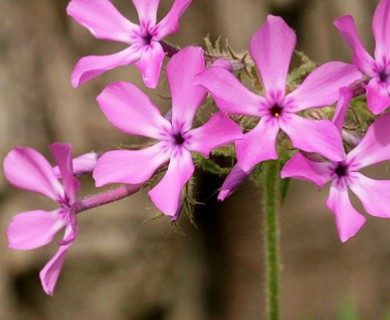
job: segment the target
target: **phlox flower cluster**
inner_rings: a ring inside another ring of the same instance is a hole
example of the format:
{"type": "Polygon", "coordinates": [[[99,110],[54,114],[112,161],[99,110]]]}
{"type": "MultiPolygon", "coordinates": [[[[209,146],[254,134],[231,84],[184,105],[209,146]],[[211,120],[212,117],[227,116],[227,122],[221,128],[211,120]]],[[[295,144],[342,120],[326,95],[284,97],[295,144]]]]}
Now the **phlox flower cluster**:
{"type": "MultiPolygon", "coordinates": [[[[153,142],[146,147],[133,150],[112,150],[99,155],[92,153],[71,160],[71,145],[55,143],[49,147],[58,166],[52,167],[41,154],[31,148],[15,147],[4,160],[4,172],[8,181],[16,187],[39,193],[55,201],[59,208],[52,211],[37,210],[20,213],[10,223],[7,233],[10,248],[21,250],[33,249],[51,242],[61,229],[65,229],[64,238],[58,242],[59,250],[40,273],[43,287],[47,294],[52,295],[67,252],[77,235],[77,213],[88,207],[83,199],[76,197],[81,186],[76,174],[92,172],[97,187],[117,183],[140,186],[150,180],[156,172],[168,165],[161,179],[149,192],[150,199],[160,211],[174,221],[178,220],[183,196],[183,188],[193,175],[195,168],[192,154],[199,153],[207,159],[213,149],[229,143],[234,143],[237,161],[222,186],[218,198],[222,201],[232,194],[263,160],[278,160],[278,140],[282,131],[292,149],[296,150],[281,171],[281,177],[309,180],[321,188],[327,183],[331,184],[327,205],[334,214],[341,241],[348,241],[365,223],[365,217],[353,208],[348,195],[349,189],[360,199],[367,213],[375,217],[390,218],[390,181],[379,181],[368,178],[359,172],[363,167],[390,160],[390,114],[384,113],[390,102],[390,0],[381,0],[374,14],[373,29],[376,44],[374,60],[360,42],[352,17],[348,16],[337,19],[335,24],[353,52],[353,64],[335,61],[318,66],[293,91],[287,84],[290,63],[296,44],[296,34],[281,17],[269,15],[266,21],[252,37],[249,44],[249,52],[261,80],[262,90],[255,93],[241,83],[228,59],[205,62],[205,54],[202,48],[193,46],[187,47],[174,54],[168,51],[163,38],[179,30],[179,19],[192,0],[175,0],[168,14],[157,24],[158,0],[132,0],[139,17],[138,25],[125,18],[109,0],[71,0],[67,8],[67,13],[97,38],[125,43],[128,47],[118,53],[106,56],[90,56],[79,59],[71,75],[71,83],[76,87],[115,67],[134,63],[141,72],[145,86],[155,89],[159,80],[164,57],[169,57],[166,67],[166,75],[171,95],[171,112],[163,116],[154,102],[136,86],[127,82],[110,83],[97,98],[97,102],[109,122],[123,133],[151,138],[153,142]],[[360,137],[356,146],[347,154],[343,144],[343,125],[345,114],[355,93],[356,85],[365,90],[369,110],[376,115],[383,113],[372,123],[364,137],[360,137]],[[197,126],[196,114],[209,93],[218,109],[204,124],[197,126]],[[304,118],[303,110],[327,107],[337,103],[333,120],[304,118]],[[241,128],[232,116],[249,116],[258,120],[253,129],[241,128]]],[[[120,198],[115,192],[110,193],[115,201],[120,198]]],[[[99,205],[99,194],[95,200],[99,205]]]]}

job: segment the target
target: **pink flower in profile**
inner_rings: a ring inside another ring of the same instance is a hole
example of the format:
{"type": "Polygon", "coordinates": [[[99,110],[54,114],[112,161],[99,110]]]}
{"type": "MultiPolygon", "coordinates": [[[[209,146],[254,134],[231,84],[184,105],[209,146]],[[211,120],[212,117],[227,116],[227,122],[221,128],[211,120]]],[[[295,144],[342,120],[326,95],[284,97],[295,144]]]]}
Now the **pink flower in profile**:
{"type": "Polygon", "coordinates": [[[173,56],[167,65],[166,72],[172,98],[172,106],[171,121],[164,118],[151,100],[135,86],[129,83],[121,82],[110,84],[97,98],[99,105],[110,122],[119,129],[129,134],[134,134],[155,139],[156,143],[147,148],[139,150],[122,150],[110,151],[102,155],[99,159],[93,174],[97,186],[114,183],[140,184],[151,178],[155,171],[163,164],[169,162],[167,171],[162,179],[149,193],[153,202],[159,210],[173,219],[177,220],[181,191],[194,172],[194,166],[192,161],[191,152],[199,152],[208,157],[211,149],[243,136],[237,124],[220,112],[213,115],[208,122],[198,128],[192,128],[195,113],[205,99],[207,93],[203,87],[193,85],[194,76],[205,69],[203,49],[195,47],[188,47],[173,56]]]}
{"type": "MultiPolygon", "coordinates": [[[[53,200],[59,204],[59,208],[53,211],[36,210],[23,212],[13,218],[7,230],[9,247],[18,250],[28,250],[43,246],[51,242],[61,229],[65,228],[64,238],[59,243],[60,248],[54,256],[40,272],[40,278],[44,290],[48,295],[52,295],[64,261],[65,256],[77,234],[77,223],[76,214],[73,208],[81,184],[73,175],[71,152],[71,145],[56,143],[50,145],[50,149],[57,164],[61,177],[61,182],[56,176],[56,171],[42,155],[33,149],[21,147],[14,148],[6,157],[4,161],[4,173],[7,180],[16,187],[41,194],[53,200]]],[[[82,160],[76,170],[83,171],[89,168],[92,162],[82,160]]]]}
{"type": "MultiPolygon", "coordinates": [[[[334,213],[339,234],[340,239],[343,243],[356,234],[365,222],[365,217],[355,210],[351,203],[348,193],[349,189],[359,198],[363,205],[366,212],[373,216],[384,218],[390,218],[390,180],[374,180],[363,175],[358,171],[368,166],[390,160],[390,137],[389,133],[390,123],[390,114],[385,114],[376,120],[369,128],[367,132],[360,142],[352,151],[347,154],[343,151],[341,161],[320,162],[311,160],[299,153],[295,154],[286,164],[283,168],[281,174],[283,178],[290,177],[311,181],[321,188],[327,183],[331,183],[329,196],[326,203],[330,210],[334,213]]],[[[341,134],[339,137],[341,141],[341,134]]]]}
{"type": "Polygon", "coordinates": [[[294,147],[310,152],[316,152],[332,160],[341,160],[342,144],[334,124],[327,120],[311,120],[301,117],[296,113],[309,108],[317,108],[330,105],[337,101],[339,88],[347,85],[362,77],[354,66],[338,62],[330,62],[321,66],[312,72],[296,90],[286,94],[286,84],[290,60],[296,44],[296,34],[280,17],[268,16],[267,21],[251,38],[249,51],[260,73],[265,91],[265,96],[259,96],[250,91],[231,73],[224,69],[215,67],[206,70],[196,77],[196,83],[204,86],[211,94],[221,110],[229,114],[243,114],[261,118],[258,125],[252,130],[244,135],[243,139],[235,142],[238,162],[224,182],[218,197],[220,201],[229,196],[253,169],[255,165],[265,160],[277,159],[276,140],[280,130],[284,131],[290,138],[294,147]]]}
{"type": "Polygon", "coordinates": [[[179,19],[192,0],[175,0],[171,9],[165,17],[157,24],[156,19],[160,0],[132,0],[137,11],[140,23],[137,25],[125,18],[113,5],[110,0],[72,0],[67,7],[67,13],[71,16],[80,24],[88,29],[96,38],[121,42],[130,46],[115,54],[103,56],[89,56],[81,58],[74,69],[71,78],[72,85],[76,87],[101,74],[116,67],[135,63],[142,74],[146,87],[155,88],[157,85],[165,53],[159,41],[168,35],[175,33],[179,30],[179,19]]]}
{"type": "Polygon", "coordinates": [[[374,54],[375,59],[369,54],[363,46],[358,35],[352,16],[344,16],[336,19],[334,23],[353,52],[353,63],[370,79],[367,85],[365,86],[367,94],[368,107],[374,114],[378,114],[386,109],[390,104],[390,0],[381,0],[378,5],[374,14],[372,27],[376,46],[374,54]]]}

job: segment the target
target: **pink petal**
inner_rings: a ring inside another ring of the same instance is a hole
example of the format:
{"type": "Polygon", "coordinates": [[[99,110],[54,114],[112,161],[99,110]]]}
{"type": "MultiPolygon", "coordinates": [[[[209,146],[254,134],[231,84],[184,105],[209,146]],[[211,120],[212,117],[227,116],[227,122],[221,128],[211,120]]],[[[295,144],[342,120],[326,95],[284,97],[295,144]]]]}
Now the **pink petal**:
{"type": "MultiPolygon", "coordinates": [[[[80,175],[92,172],[96,165],[98,157],[98,154],[94,152],[89,152],[73,159],[72,161],[73,171],[74,175],[80,175]]],[[[61,178],[61,174],[57,165],[53,169],[53,170],[57,178],[61,178]]]]}
{"type": "Polygon", "coordinates": [[[150,27],[155,25],[157,16],[157,12],[160,1],[161,0],[132,0],[136,8],[141,26],[146,26],[150,27]]]}
{"type": "Polygon", "coordinates": [[[327,120],[310,120],[291,113],[284,113],[280,120],[280,127],[290,138],[294,147],[309,152],[316,152],[329,159],[335,161],[341,161],[344,157],[344,151],[341,136],[334,124],[327,120]]]}
{"type": "Polygon", "coordinates": [[[375,11],[373,19],[373,23],[372,27],[374,35],[376,45],[375,50],[375,56],[376,60],[382,62],[388,60],[390,56],[389,52],[390,46],[390,0],[381,0],[378,5],[375,11]]]}
{"type": "Polygon", "coordinates": [[[133,36],[135,32],[139,31],[139,26],[131,22],[118,11],[109,0],[72,0],[67,7],[67,13],[71,16],[80,24],[89,30],[96,38],[122,42],[130,44],[134,42],[133,36]]]}
{"type": "Polygon", "coordinates": [[[373,59],[363,46],[358,35],[352,16],[344,16],[335,20],[334,24],[339,31],[341,35],[344,39],[353,52],[353,64],[357,66],[362,72],[371,77],[375,75],[375,63],[373,59]]]}
{"type": "Polygon", "coordinates": [[[122,150],[110,151],[103,154],[99,159],[93,174],[97,187],[112,183],[122,183],[135,184],[142,183],[150,179],[155,171],[163,164],[169,160],[170,154],[170,150],[165,143],[159,143],[147,148],[139,150],[122,150]]]}
{"type": "Polygon", "coordinates": [[[217,67],[222,68],[230,72],[233,72],[233,66],[231,62],[227,59],[225,58],[222,58],[218,59],[212,63],[211,67],[217,67]]]}
{"type": "Polygon", "coordinates": [[[266,95],[271,100],[280,100],[284,97],[287,77],[290,62],[296,43],[296,34],[285,22],[282,18],[269,15],[266,22],[251,38],[249,50],[252,57],[261,75],[266,95]]]}
{"type": "Polygon", "coordinates": [[[42,155],[33,149],[21,147],[16,147],[8,154],[4,160],[4,172],[5,176],[10,183],[19,188],[39,193],[44,195],[56,201],[62,199],[64,195],[64,191],[62,186],[56,178],[51,165],[48,162],[42,155]]]}
{"type": "Polygon", "coordinates": [[[264,112],[265,106],[267,102],[264,98],[257,95],[250,91],[230,72],[222,68],[212,67],[199,74],[195,79],[195,83],[204,86],[209,91],[216,103],[219,109],[224,112],[230,114],[242,114],[256,116],[261,116],[264,112]]]}
{"type": "Polygon", "coordinates": [[[226,178],[221,187],[221,190],[218,195],[218,199],[219,201],[223,201],[235,192],[242,183],[251,172],[247,172],[243,170],[240,166],[236,164],[226,178]]]}
{"type": "Polygon", "coordinates": [[[50,145],[50,149],[57,164],[63,180],[66,197],[68,201],[68,204],[73,204],[77,198],[77,194],[80,189],[81,185],[77,178],[74,177],[73,173],[72,160],[72,156],[71,154],[72,150],[72,146],[69,144],[54,143],[50,145]]]}
{"type": "Polygon", "coordinates": [[[331,180],[329,162],[318,162],[310,160],[299,152],[298,152],[285,164],[281,172],[281,177],[284,178],[290,177],[298,179],[310,181],[316,184],[321,189],[325,184],[331,180]]]}
{"type": "Polygon", "coordinates": [[[212,149],[232,141],[243,138],[243,135],[238,125],[233,121],[226,116],[221,112],[216,112],[210,119],[207,123],[202,126],[192,130],[188,132],[189,136],[189,145],[185,147],[189,150],[202,153],[206,158],[212,149]]]}
{"type": "Polygon", "coordinates": [[[76,212],[75,207],[71,207],[70,209],[65,212],[67,220],[66,222],[67,226],[66,227],[64,239],[63,239],[57,242],[60,246],[64,246],[70,244],[74,241],[78,234],[78,225],[76,212]]]}
{"type": "Polygon", "coordinates": [[[352,146],[357,146],[360,142],[363,139],[357,131],[343,131],[342,134],[342,139],[348,144],[352,146]]]}
{"type": "Polygon", "coordinates": [[[379,78],[372,78],[366,87],[368,108],[376,115],[384,111],[388,107],[390,106],[390,94],[389,96],[390,89],[390,85],[384,82],[381,82],[379,78]]]}
{"type": "Polygon", "coordinates": [[[140,58],[140,51],[134,47],[130,47],[115,54],[110,55],[98,56],[89,56],[81,58],[76,65],[72,73],[71,78],[72,86],[76,88],[86,82],[108,71],[117,67],[132,64],[140,58]]]}
{"type": "Polygon", "coordinates": [[[142,48],[141,54],[140,58],[136,64],[137,68],[141,71],[143,80],[146,87],[151,88],[156,88],[157,86],[165,53],[160,43],[153,41],[152,40],[151,44],[142,48]]]}
{"type": "Polygon", "coordinates": [[[377,180],[371,179],[365,176],[358,172],[354,172],[351,176],[351,180],[348,184],[353,193],[359,198],[363,205],[366,212],[373,216],[377,217],[386,218],[390,218],[390,180],[377,180]]]}
{"type": "Polygon", "coordinates": [[[95,152],[89,152],[73,159],[73,171],[75,175],[79,175],[87,173],[92,172],[96,165],[99,155],[95,152]]]}
{"type": "Polygon", "coordinates": [[[181,16],[189,5],[190,5],[192,0],[175,0],[172,7],[168,13],[156,26],[157,33],[156,38],[157,40],[161,40],[168,35],[175,33],[179,31],[179,20],[181,16]]]}
{"type": "Polygon", "coordinates": [[[359,170],[365,167],[385,161],[390,159],[390,136],[389,132],[390,124],[390,113],[387,113],[378,118],[368,129],[365,135],[361,141],[347,156],[347,160],[350,165],[352,170],[359,170]]]}
{"type": "Polygon", "coordinates": [[[53,211],[52,212],[40,210],[34,210],[21,213],[13,217],[13,218],[7,229],[8,247],[13,249],[22,250],[28,250],[43,246],[47,244],[53,240],[59,230],[65,226],[65,222],[59,213],[59,210],[53,211]]]}
{"type": "Polygon", "coordinates": [[[356,234],[364,224],[366,219],[358,212],[354,209],[350,201],[348,194],[348,188],[343,188],[341,189],[337,187],[336,183],[331,185],[329,196],[326,203],[330,210],[335,214],[336,222],[340,239],[343,242],[345,242],[356,234]]]}
{"type": "Polygon", "coordinates": [[[167,172],[162,179],[153,189],[149,191],[149,195],[157,208],[163,213],[174,218],[178,213],[181,191],[194,172],[194,167],[190,152],[189,152],[183,148],[178,147],[173,151],[167,172]]]}
{"type": "Polygon", "coordinates": [[[353,91],[347,87],[344,87],[339,90],[339,97],[338,101],[332,121],[335,125],[341,135],[343,133],[342,132],[345,116],[351,100],[353,96],[353,91]]]}
{"type": "Polygon", "coordinates": [[[192,126],[193,119],[198,108],[202,104],[206,97],[207,93],[203,87],[194,85],[194,77],[205,69],[204,53],[201,47],[188,47],[173,56],[167,65],[166,73],[171,93],[172,101],[172,124],[175,129],[181,129],[185,131],[189,130],[192,126]]]}
{"type": "Polygon", "coordinates": [[[288,110],[291,112],[296,112],[310,108],[317,108],[331,105],[337,101],[339,96],[339,89],[361,79],[361,73],[352,65],[339,62],[329,62],[319,67],[309,74],[309,75],[298,88],[289,94],[286,98],[290,103],[288,110]]]}
{"type": "Polygon", "coordinates": [[[240,168],[246,172],[251,172],[254,166],[264,160],[277,159],[278,157],[276,150],[276,140],[279,130],[278,120],[266,117],[263,117],[255,128],[248,133],[245,134],[242,140],[237,140],[235,143],[238,162],[237,163],[240,168]]]}
{"type": "Polygon", "coordinates": [[[169,121],[163,118],[158,109],[146,94],[139,90],[135,85],[124,82],[116,82],[107,86],[97,98],[97,100],[104,114],[113,125],[120,130],[127,133],[144,136],[156,139],[160,139],[164,132],[171,130],[171,125],[169,121]]]}
{"type": "Polygon", "coordinates": [[[54,290],[63,265],[66,254],[69,249],[71,245],[64,246],[60,246],[57,252],[54,256],[43,268],[40,273],[40,278],[42,286],[46,294],[51,296],[54,294],[54,290]]]}

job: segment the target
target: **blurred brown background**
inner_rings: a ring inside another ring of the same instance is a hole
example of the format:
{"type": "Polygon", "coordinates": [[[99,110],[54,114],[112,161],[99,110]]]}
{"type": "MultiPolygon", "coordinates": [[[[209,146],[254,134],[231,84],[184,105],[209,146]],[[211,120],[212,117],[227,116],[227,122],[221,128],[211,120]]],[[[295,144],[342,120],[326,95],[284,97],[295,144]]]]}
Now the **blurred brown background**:
{"type": "MultiPolygon", "coordinates": [[[[199,175],[199,198],[207,204],[198,208],[194,216],[199,229],[189,225],[186,216],[182,217],[179,231],[173,230],[167,218],[150,221],[157,213],[145,191],[114,204],[85,213],[79,217],[80,235],[68,254],[54,297],[47,297],[40,287],[38,272],[56,251],[56,244],[28,252],[8,250],[6,246],[5,230],[13,215],[22,211],[36,209],[51,209],[53,204],[34,194],[11,187],[0,173],[0,319],[43,320],[49,319],[178,320],[243,320],[262,319],[264,315],[263,290],[263,265],[260,192],[249,182],[225,203],[216,203],[214,191],[222,182],[213,177],[199,175]]],[[[131,138],[113,128],[103,116],[94,98],[109,82],[121,80],[131,81],[150,94],[157,104],[168,107],[154,91],[145,89],[139,73],[134,66],[117,69],[89,82],[75,91],[68,78],[76,61],[84,55],[114,53],[123,45],[97,40],[65,14],[66,0],[0,0],[0,158],[17,145],[33,147],[48,156],[48,144],[54,141],[72,142],[75,156],[92,150],[101,151],[117,148],[118,143],[131,143],[131,138]]],[[[321,193],[311,184],[293,181],[289,195],[281,210],[281,257],[283,265],[281,280],[282,292],[281,297],[282,319],[350,319],[356,311],[360,319],[390,319],[390,222],[370,218],[359,234],[344,245],[339,242],[333,217],[325,205],[327,189],[321,193]]],[[[350,53],[332,24],[336,17],[347,14],[354,16],[364,43],[372,51],[371,18],[378,0],[195,0],[181,19],[181,32],[167,39],[181,46],[201,44],[204,36],[227,38],[236,51],[246,50],[251,36],[264,22],[267,13],[282,15],[298,34],[298,48],[317,61],[341,60],[350,61],[350,53]]],[[[121,12],[135,20],[135,12],[130,0],[114,0],[121,12]]],[[[162,0],[160,15],[166,13],[173,1],[162,0]]],[[[83,182],[92,189],[92,182],[87,177],[83,182]]],[[[389,178],[389,171],[379,169],[389,178]]]]}

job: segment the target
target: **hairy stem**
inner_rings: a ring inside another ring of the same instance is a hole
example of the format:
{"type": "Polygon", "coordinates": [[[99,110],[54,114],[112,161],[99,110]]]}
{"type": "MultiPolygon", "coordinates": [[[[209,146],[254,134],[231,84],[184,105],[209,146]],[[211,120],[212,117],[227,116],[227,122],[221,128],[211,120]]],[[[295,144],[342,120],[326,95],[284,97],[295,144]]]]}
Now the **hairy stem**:
{"type": "Polygon", "coordinates": [[[265,250],[266,272],[266,298],[268,318],[270,320],[279,320],[279,256],[278,239],[277,206],[277,189],[278,173],[279,173],[277,161],[269,161],[265,174],[265,178],[263,191],[264,199],[264,214],[265,218],[264,222],[265,234],[265,250]]]}
{"type": "Polygon", "coordinates": [[[113,189],[94,195],[86,197],[77,201],[74,206],[77,214],[84,211],[97,207],[119,200],[129,196],[137,192],[142,188],[143,184],[135,184],[133,185],[123,185],[113,189]]]}
{"type": "MultiPolygon", "coordinates": [[[[223,59],[225,59],[231,66],[231,71],[236,72],[240,71],[245,68],[245,63],[241,60],[234,58],[231,57],[227,55],[225,56],[222,55],[214,56],[207,54],[205,54],[205,61],[209,64],[211,64],[218,60],[223,59]]],[[[172,56],[180,51],[180,48],[173,45],[169,43],[164,41],[160,41],[159,43],[160,43],[167,57],[171,58],[172,56]]]]}
{"type": "Polygon", "coordinates": [[[180,51],[180,48],[168,43],[164,41],[160,41],[159,43],[160,43],[163,49],[167,56],[168,57],[170,58],[175,54],[180,51]]]}

